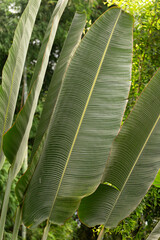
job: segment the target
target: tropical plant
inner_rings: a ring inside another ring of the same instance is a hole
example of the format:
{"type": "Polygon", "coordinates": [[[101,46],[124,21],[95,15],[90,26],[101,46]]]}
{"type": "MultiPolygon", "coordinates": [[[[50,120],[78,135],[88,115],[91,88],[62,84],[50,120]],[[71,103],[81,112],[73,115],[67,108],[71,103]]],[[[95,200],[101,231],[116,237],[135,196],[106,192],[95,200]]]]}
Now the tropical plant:
{"type": "MultiPolygon", "coordinates": [[[[46,70],[50,52],[58,25],[58,23],[66,5],[67,5],[67,1],[60,0],[57,4],[50,21],[44,38],[35,69],[35,71],[31,83],[31,88],[25,105],[21,111],[20,117],[23,113],[25,118],[20,118],[20,123],[17,121],[11,131],[16,128],[16,124],[20,127],[23,121],[25,129],[23,128],[22,132],[14,133],[15,142],[18,143],[18,149],[15,144],[14,152],[10,149],[12,153],[7,158],[11,164],[11,167],[9,171],[8,179],[2,210],[0,222],[0,239],[2,239],[9,197],[12,182],[21,168],[25,155],[29,134],[31,127],[39,95],[43,81],[44,75],[46,70]],[[19,142],[16,140],[19,133],[19,142]],[[27,113],[26,109],[31,112],[27,113]]],[[[12,122],[21,79],[29,42],[34,24],[37,13],[41,2],[40,0],[30,0],[21,18],[16,30],[14,39],[12,47],[9,53],[9,56],[3,70],[2,77],[2,82],[0,94],[1,94],[1,119],[0,117],[1,125],[1,142],[0,165],[2,168],[4,161],[4,155],[2,149],[2,140],[4,132],[10,127],[12,122]]]]}
{"type": "MultiPolygon", "coordinates": [[[[31,163],[26,172],[20,179],[16,188],[16,193],[19,203],[13,236],[13,240],[17,238],[18,230],[21,219],[28,228],[34,228],[42,222],[48,220],[43,235],[43,240],[47,239],[51,222],[57,224],[63,224],[79,208],[78,213],[81,220],[86,224],[90,226],[102,224],[111,227],[115,225],[133,211],[145,194],[148,188],[153,181],[159,166],[158,153],[159,93],[158,83],[160,79],[160,71],[155,75],[139,99],[134,109],[119,132],[121,121],[125,107],[130,85],[131,72],[133,17],[118,8],[111,8],[102,15],[90,28],[86,35],[81,39],[86,20],[85,14],[75,14],[74,18],[54,72],[42,113],[31,155],[31,163]],[[152,163],[148,150],[152,150],[152,163]]],[[[26,56],[29,42],[40,0],[30,0],[16,30],[11,50],[2,74],[1,99],[1,167],[3,164],[5,155],[11,165],[8,180],[0,221],[0,239],[2,239],[11,185],[21,167],[24,160],[29,134],[31,128],[51,49],[60,18],[67,4],[65,0],[58,1],[50,21],[43,41],[29,89],[29,94],[23,107],[19,113],[12,127],[11,126],[26,56]]],[[[103,239],[103,229],[98,238],[103,239]]]]}

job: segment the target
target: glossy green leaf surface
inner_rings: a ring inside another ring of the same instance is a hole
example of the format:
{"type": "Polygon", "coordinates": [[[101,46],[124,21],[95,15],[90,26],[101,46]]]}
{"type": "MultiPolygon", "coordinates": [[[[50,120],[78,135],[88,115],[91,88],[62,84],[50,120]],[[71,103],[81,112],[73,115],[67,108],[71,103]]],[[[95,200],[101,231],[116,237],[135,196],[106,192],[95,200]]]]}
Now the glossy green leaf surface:
{"type": "Polygon", "coordinates": [[[14,124],[10,130],[4,135],[3,146],[3,150],[7,158],[11,164],[14,162],[16,167],[15,168],[15,175],[20,168],[24,157],[25,150],[27,146],[30,131],[39,96],[42,86],[44,77],[47,67],[49,59],[50,52],[53,44],[59,21],[64,10],[67,4],[67,1],[59,0],[54,10],[50,21],[45,34],[42,44],[33,76],[31,83],[31,88],[28,97],[24,106],[20,112],[14,124]]]}
{"type": "Polygon", "coordinates": [[[158,171],[160,163],[160,120],[160,69],[152,79],[139,98],[133,110],[121,129],[113,144],[110,156],[107,162],[105,171],[102,179],[102,183],[108,182],[117,187],[116,193],[112,196],[106,188],[106,184],[101,184],[97,190],[97,191],[101,191],[101,195],[98,196],[96,192],[91,196],[83,200],[79,210],[79,215],[81,220],[90,226],[99,224],[103,224],[108,227],[115,227],[119,222],[130,214],[137,206],[143,198],[154,179],[158,171]],[[93,213],[101,216],[101,221],[99,222],[92,214],[88,214],[87,208],[89,208],[91,200],[93,202],[92,207],[89,211],[93,213]]]}
{"type": "Polygon", "coordinates": [[[53,114],[52,115],[43,150],[29,185],[25,197],[23,205],[23,221],[28,226],[35,226],[47,218],[57,224],[62,224],[67,218],[71,216],[78,207],[82,198],[90,194],[95,190],[99,183],[103,172],[106,161],[106,157],[109,153],[112,141],[118,132],[128,93],[131,70],[132,42],[132,30],[133,20],[131,16],[116,8],[112,8],[101,16],[92,26],[77,48],[69,66],[61,87],[53,114]]]}
{"type": "Polygon", "coordinates": [[[41,1],[42,0],[30,0],[22,16],[16,29],[11,49],[10,49],[8,58],[2,72],[2,84],[0,87],[0,169],[3,165],[4,161],[2,147],[2,139],[3,135],[10,127],[12,123],[14,113],[18,95],[21,78],[23,73],[23,69],[25,61],[29,43],[36,17],[41,1]]]}
{"type": "Polygon", "coordinates": [[[76,13],[69,31],[67,38],[65,42],[62,50],[57,64],[53,75],[46,99],[38,128],[37,133],[33,147],[31,159],[32,159],[32,162],[28,169],[26,173],[20,180],[17,185],[16,189],[16,193],[20,203],[21,201],[22,203],[24,195],[29,182],[33,174],[41,154],[45,140],[52,114],[54,111],[54,109],[58,95],[60,87],[64,78],[70,62],[77,46],[81,39],[82,32],[85,24],[86,22],[86,18],[85,14],[78,14],[76,13]]]}

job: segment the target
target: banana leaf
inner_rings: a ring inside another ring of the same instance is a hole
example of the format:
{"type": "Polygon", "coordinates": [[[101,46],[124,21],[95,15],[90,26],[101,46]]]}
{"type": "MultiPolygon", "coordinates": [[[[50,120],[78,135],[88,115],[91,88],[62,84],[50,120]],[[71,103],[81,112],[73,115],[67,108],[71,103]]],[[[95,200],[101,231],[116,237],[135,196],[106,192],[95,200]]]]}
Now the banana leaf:
{"type": "Polygon", "coordinates": [[[39,54],[37,62],[31,83],[31,88],[27,99],[14,124],[4,136],[3,139],[3,150],[7,158],[11,164],[14,163],[14,176],[15,177],[19,171],[22,165],[24,157],[26,147],[27,147],[30,130],[31,129],[34,115],[37,105],[39,96],[42,86],[49,59],[50,52],[53,44],[58,25],[59,21],[64,10],[67,4],[67,1],[59,0],[54,10],[46,31],[39,54]]]}
{"type": "Polygon", "coordinates": [[[22,214],[24,223],[29,227],[34,227],[46,219],[58,224],[62,224],[67,218],[71,216],[78,207],[82,198],[93,193],[99,184],[106,162],[106,157],[109,153],[112,141],[118,132],[127,97],[130,84],[132,47],[132,36],[133,18],[118,8],[112,8],[103,14],[93,25],[80,43],[73,56],[69,65],[61,86],[55,106],[49,124],[44,145],[34,172],[27,188],[23,202],[22,214]]]}
{"type": "Polygon", "coordinates": [[[32,176],[39,159],[40,155],[42,151],[48,129],[54,107],[56,102],[60,87],[65,76],[68,67],[77,46],[81,39],[82,32],[86,22],[86,18],[85,14],[80,14],[76,13],[75,15],[63,48],[60,55],[59,59],[54,72],[48,92],[47,96],[42,113],[39,125],[37,131],[37,133],[33,147],[31,158],[32,161],[26,173],[19,181],[16,187],[16,194],[20,203],[23,201],[23,198],[27,187],[32,176]]]}
{"type": "Polygon", "coordinates": [[[110,155],[102,178],[101,183],[94,194],[82,200],[79,210],[79,217],[86,225],[93,226],[99,224],[104,224],[105,227],[116,227],[119,222],[130,214],[137,206],[145,195],[151,185],[152,184],[160,166],[160,86],[160,69],[151,80],[139,98],[133,110],[123,125],[118,135],[114,140],[110,155]],[[107,185],[109,182],[111,186],[107,185]]]}
{"type": "Polygon", "coordinates": [[[3,69],[2,76],[2,85],[0,85],[0,169],[2,168],[4,161],[4,155],[2,149],[3,139],[3,135],[10,127],[12,123],[18,95],[21,80],[25,61],[29,43],[36,17],[41,1],[42,0],[30,0],[24,12],[21,17],[18,25],[16,29],[14,37],[12,46],[9,52],[8,58],[3,69]]]}

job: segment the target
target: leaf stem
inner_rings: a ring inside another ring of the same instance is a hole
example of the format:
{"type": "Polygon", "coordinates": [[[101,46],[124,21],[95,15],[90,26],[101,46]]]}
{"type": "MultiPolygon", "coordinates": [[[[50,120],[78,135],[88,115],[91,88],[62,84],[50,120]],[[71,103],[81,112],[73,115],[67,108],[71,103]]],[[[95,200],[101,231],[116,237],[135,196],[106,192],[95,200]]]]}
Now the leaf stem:
{"type": "Polygon", "coordinates": [[[10,168],[7,182],[6,189],[3,202],[1,215],[0,222],[0,240],[4,239],[3,238],[4,229],[6,218],[8,207],[9,198],[10,194],[11,187],[13,179],[13,175],[11,170],[10,168]]]}
{"type": "Polygon", "coordinates": [[[47,220],[47,223],[45,228],[44,231],[43,235],[42,240],[47,240],[48,235],[51,223],[50,224],[49,220],[47,220]]]}
{"type": "Polygon", "coordinates": [[[16,217],[13,231],[12,240],[17,240],[17,236],[18,236],[19,229],[21,222],[21,209],[19,205],[16,212],[16,217]]]}
{"type": "Polygon", "coordinates": [[[5,157],[2,151],[0,149],[0,170],[1,170],[5,161],[5,157]]]}
{"type": "Polygon", "coordinates": [[[22,240],[26,240],[27,233],[27,229],[23,223],[22,224],[22,240]]]}
{"type": "MultiPolygon", "coordinates": [[[[26,172],[28,165],[28,145],[26,148],[26,151],[23,164],[22,166],[22,170],[23,174],[26,172]]],[[[27,230],[24,224],[22,222],[22,240],[26,240],[27,236],[27,230]]]]}
{"type": "Polygon", "coordinates": [[[97,240],[102,240],[104,236],[105,231],[105,227],[103,225],[103,228],[102,228],[97,240]]]}

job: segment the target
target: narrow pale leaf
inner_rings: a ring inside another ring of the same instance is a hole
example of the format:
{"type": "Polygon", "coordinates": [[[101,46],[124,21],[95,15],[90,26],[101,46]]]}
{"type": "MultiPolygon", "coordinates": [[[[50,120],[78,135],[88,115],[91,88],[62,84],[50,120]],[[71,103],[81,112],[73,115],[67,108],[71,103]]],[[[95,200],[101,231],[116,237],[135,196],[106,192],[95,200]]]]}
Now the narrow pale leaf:
{"type": "Polygon", "coordinates": [[[159,221],[153,230],[148,237],[147,240],[159,240],[160,236],[160,223],[159,221]]]}
{"type": "Polygon", "coordinates": [[[67,0],[59,0],[55,8],[48,26],[46,32],[40,51],[32,80],[32,86],[26,102],[24,106],[20,112],[14,124],[10,130],[4,135],[3,140],[3,150],[7,158],[12,165],[13,161],[15,165],[15,176],[17,172],[21,167],[24,153],[27,146],[30,131],[39,96],[42,86],[44,77],[47,67],[49,59],[50,52],[53,44],[59,21],[64,10],[67,4],[67,0]]]}
{"type": "Polygon", "coordinates": [[[3,165],[4,159],[3,155],[2,146],[2,137],[5,132],[9,129],[12,123],[14,113],[20,84],[21,78],[23,73],[23,69],[25,61],[29,43],[34,24],[36,17],[41,1],[42,0],[30,0],[22,16],[16,29],[11,49],[10,49],[8,58],[2,72],[2,84],[0,87],[0,169],[3,165]]]}
{"type": "Polygon", "coordinates": [[[26,225],[34,227],[41,222],[46,219],[50,220],[58,224],[62,224],[78,207],[80,202],[83,197],[92,193],[99,184],[106,161],[106,157],[109,153],[112,141],[118,132],[123,111],[126,103],[125,99],[128,94],[131,71],[132,41],[132,30],[133,20],[131,16],[117,8],[113,8],[103,14],[92,26],[77,48],[69,66],[61,87],[54,111],[52,115],[44,147],[41,155],[27,190],[23,205],[23,220],[26,225]]]}
{"type": "Polygon", "coordinates": [[[16,189],[16,193],[18,198],[20,202],[22,201],[28,184],[34,172],[34,170],[37,164],[41,154],[45,140],[47,131],[49,127],[49,125],[56,101],[61,84],[65,75],[70,62],[74,52],[75,52],[75,49],[80,41],[83,29],[86,21],[86,17],[85,14],[78,14],[76,13],[71,26],[70,29],[69,33],[65,42],[53,75],[46,99],[41,117],[39,126],[37,132],[36,138],[33,147],[31,159],[32,159],[32,162],[28,169],[26,173],[20,180],[17,185],[16,189]]]}
{"type": "MultiPolygon", "coordinates": [[[[83,222],[91,226],[99,224],[103,224],[108,227],[115,227],[119,222],[130,214],[137,206],[145,195],[148,189],[152,184],[160,166],[160,86],[160,69],[152,79],[139,98],[133,110],[121,129],[121,130],[113,143],[110,156],[107,162],[105,171],[102,179],[102,183],[108,182],[117,187],[117,192],[112,197],[110,191],[106,190],[105,184],[101,184],[100,187],[102,194],[98,196],[96,192],[91,196],[83,200],[79,210],[79,215],[83,222]],[[88,215],[88,208],[90,208],[91,201],[94,201],[94,203],[89,211],[96,213],[88,215]],[[95,214],[101,215],[101,221],[95,218],[95,214]]],[[[99,191],[98,187],[97,191],[99,191]]]]}

